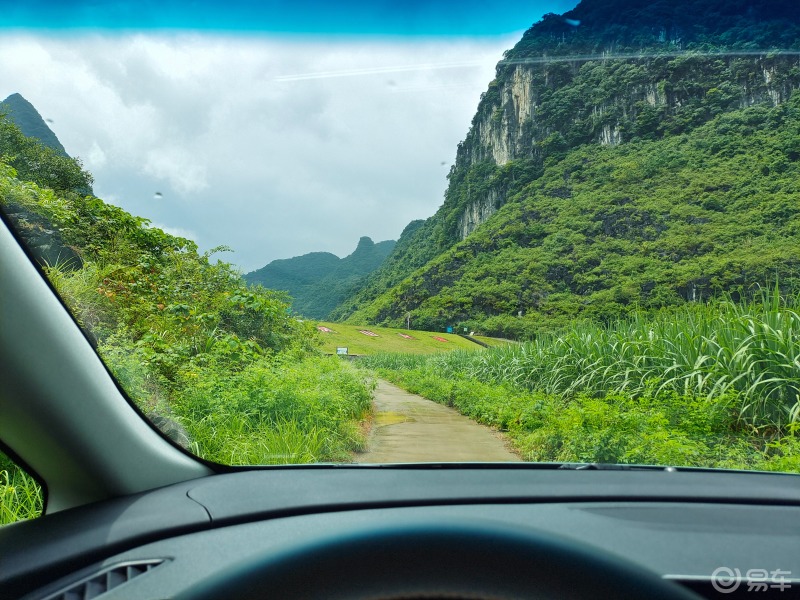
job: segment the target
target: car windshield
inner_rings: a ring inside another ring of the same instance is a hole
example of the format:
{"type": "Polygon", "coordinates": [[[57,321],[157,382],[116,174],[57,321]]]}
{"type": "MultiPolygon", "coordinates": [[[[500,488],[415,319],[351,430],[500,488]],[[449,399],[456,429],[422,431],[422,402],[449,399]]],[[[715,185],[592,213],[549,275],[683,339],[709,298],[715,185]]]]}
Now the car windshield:
{"type": "MultiPolygon", "coordinates": [[[[205,460],[230,465],[519,461],[559,465],[597,463],[785,471],[800,471],[800,296],[800,10],[795,0],[545,0],[534,2],[309,3],[58,3],[41,0],[3,9],[0,57],[0,210],[137,409],[174,443],[205,460]]],[[[3,458],[0,468],[9,487],[17,468],[3,458]]]]}

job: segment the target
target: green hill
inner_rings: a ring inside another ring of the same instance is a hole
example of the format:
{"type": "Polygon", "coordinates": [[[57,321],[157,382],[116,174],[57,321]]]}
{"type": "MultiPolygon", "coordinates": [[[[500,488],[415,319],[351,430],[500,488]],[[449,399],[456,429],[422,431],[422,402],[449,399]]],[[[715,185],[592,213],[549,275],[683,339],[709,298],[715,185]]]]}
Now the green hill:
{"type": "Polygon", "coordinates": [[[93,195],[91,174],[82,170],[82,162],[69,156],[61,143],[34,106],[18,93],[13,93],[0,103],[0,156],[5,156],[9,164],[17,170],[21,178],[40,182],[56,190],[71,190],[84,195],[93,195]],[[53,151],[45,155],[42,148],[53,151]]]}
{"type": "MultiPolygon", "coordinates": [[[[195,243],[150,226],[150,221],[81,192],[92,177],[81,169],[79,163],[26,136],[10,121],[0,117],[0,209],[43,265],[43,271],[129,397],[166,435],[204,459],[231,464],[262,464],[345,461],[365,443],[361,424],[370,411],[371,399],[364,375],[337,358],[321,356],[317,348],[318,336],[311,324],[293,317],[281,294],[261,288],[248,289],[233,266],[200,253],[195,243]],[[72,253],[69,261],[64,260],[65,249],[72,253]],[[276,453],[275,448],[293,450],[276,453]]],[[[25,483],[16,467],[0,452],[0,468],[10,480],[25,483]]],[[[25,484],[24,497],[39,498],[39,490],[25,484]]],[[[17,513],[13,496],[11,515],[17,513]]]]}
{"type": "Polygon", "coordinates": [[[694,301],[724,291],[734,293],[777,276],[785,287],[799,283],[800,205],[797,186],[800,152],[800,73],[795,52],[800,48],[800,11],[796,3],[783,0],[758,4],[691,0],[645,3],[632,0],[615,0],[612,10],[601,0],[585,0],[566,15],[545,15],[505,56],[481,100],[467,136],[459,145],[443,204],[432,218],[411,225],[381,268],[330,314],[334,319],[398,326],[410,312],[414,325],[428,330],[458,324],[489,334],[520,337],[582,317],[611,321],[635,309],[652,309],[694,301]]]}
{"type": "Polygon", "coordinates": [[[333,254],[324,252],[315,252],[288,259],[275,260],[264,267],[245,275],[244,280],[251,285],[259,284],[270,289],[286,291],[292,298],[293,311],[311,318],[326,318],[330,312],[344,297],[361,284],[366,276],[380,266],[395,245],[394,241],[383,241],[376,244],[368,237],[362,237],[353,253],[341,259],[333,254]]]}
{"type": "Polygon", "coordinates": [[[62,156],[69,156],[55,134],[49,127],[33,105],[17,92],[7,97],[0,105],[0,112],[4,112],[9,120],[17,126],[23,135],[37,139],[45,146],[52,149],[62,156]]]}
{"type": "Polygon", "coordinates": [[[402,329],[323,322],[318,322],[317,327],[320,332],[322,351],[335,354],[338,348],[347,348],[349,355],[369,355],[384,352],[397,352],[411,354],[428,354],[458,350],[481,350],[480,345],[454,334],[402,329]]]}

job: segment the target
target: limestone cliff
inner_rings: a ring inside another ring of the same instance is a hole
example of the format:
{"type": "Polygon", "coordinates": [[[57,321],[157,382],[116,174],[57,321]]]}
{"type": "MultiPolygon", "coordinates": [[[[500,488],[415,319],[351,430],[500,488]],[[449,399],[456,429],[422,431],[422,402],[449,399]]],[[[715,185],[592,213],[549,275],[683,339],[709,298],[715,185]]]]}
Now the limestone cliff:
{"type": "MultiPolygon", "coordinates": [[[[554,62],[507,60],[499,64],[497,77],[484,97],[466,139],[459,147],[452,180],[483,161],[501,167],[513,161],[531,161],[541,164],[549,153],[582,144],[618,145],[628,141],[662,135],[669,128],[673,134],[695,127],[722,111],[766,103],[775,106],[788,100],[793,90],[800,88],[800,56],[789,52],[732,52],[716,51],[710,54],[675,50],[661,55],[632,58],[617,58],[609,54],[578,59],[560,59],[554,62]],[[689,70],[696,71],[697,80],[687,87],[686,75],[689,70]],[[607,85],[617,78],[623,85],[607,85]]],[[[506,202],[504,182],[499,178],[479,194],[466,193],[454,233],[462,240],[506,202]]]]}
{"type": "MultiPolygon", "coordinates": [[[[606,293],[622,279],[613,267],[597,267],[596,241],[603,236],[648,242],[625,252],[648,251],[652,242],[672,237],[676,217],[649,205],[668,196],[669,170],[681,168],[683,158],[672,162],[660,158],[693,139],[695,155],[720,159],[720,170],[682,202],[696,202],[710,194],[721,195],[700,205],[705,213],[686,223],[694,227],[738,217],[716,215],[735,198],[727,181],[710,182],[723,171],[742,178],[757,165],[757,177],[785,176],[800,156],[788,134],[800,84],[800,3],[791,0],[584,0],[573,10],[561,15],[549,14],[533,25],[499,62],[449,172],[444,201],[437,212],[407,235],[375,273],[334,311],[339,318],[390,323],[403,311],[427,315],[432,326],[470,315],[501,315],[542,308],[551,289],[580,296],[568,310],[582,310],[585,303],[608,306],[609,298],[588,300],[592,293],[606,293]],[[746,146],[734,151],[740,139],[763,134],[781,158],[770,157],[746,146]],[[514,248],[540,258],[518,259],[494,292],[487,292],[493,277],[507,267],[514,248]],[[593,183],[585,181],[594,162],[615,166],[616,173],[595,172],[593,183]],[[585,222],[564,216],[583,202],[585,222]],[[752,152],[745,165],[727,161],[737,152],[752,152]],[[619,190],[640,183],[645,186],[626,196],[619,190]],[[637,158],[646,148],[650,160],[646,166],[637,158]],[[595,281],[584,269],[601,269],[595,281]],[[592,255],[591,264],[579,267],[585,255],[592,255]],[[769,130],[780,121],[785,131],[769,130]],[[605,186],[602,196],[589,188],[605,186]]],[[[640,300],[654,306],[687,297],[688,289],[708,290],[712,278],[691,262],[699,255],[721,245],[716,241],[682,253],[692,273],[683,283],[638,280],[640,300]],[[671,300],[650,298],[668,287],[671,300]]],[[[763,268],[744,269],[720,265],[722,286],[758,281],[763,268]]],[[[669,251],[646,257],[660,274],[670,272],[669,251]]],[[[782,226],[794,212],[788,190],[780,198],[782,226]]],[[[608,259],[625,261],[614,247],[608,259]]],[[[616,302],[629,296],[619,288],[616,302]]]]}

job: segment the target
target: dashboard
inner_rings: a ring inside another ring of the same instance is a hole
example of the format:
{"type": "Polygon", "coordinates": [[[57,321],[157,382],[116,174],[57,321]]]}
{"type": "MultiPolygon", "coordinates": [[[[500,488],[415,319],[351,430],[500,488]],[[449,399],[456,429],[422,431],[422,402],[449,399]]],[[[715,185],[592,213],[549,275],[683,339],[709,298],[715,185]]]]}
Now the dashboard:
{"type": "MultiPolygon", "coordinates": [[[[344,554],[355,536],[373,536],[372,549],[346,569],[340,565],[326,578],[348,580],[390,580],[403,569],[402,543],[409,545],[411,557],[428,554],[425,564],[459,579],[467,574],[451,560],[469,549],[455,537],[438,551],[425,536],[432,532],[479,532],[490,546],[477,548],[488,564],[498,558],[490,540],[529,536],[574,545],[596,557],[641,569],[706,597],[800,597],[800,475],[678,469],[573,467],[546,465],[429,465],[321,466],[240,470],[198,479],[131,496],[73,509],[0,529],[0,594],[4,598],[79,598],[128,599],[199,598],[206,584],[227,585],[254,568],[280,570],[281,561],[301,549],[341,542],[344,554]],[[98,595],[83,594],[94,584],[98,595]]],[[[581,572],[580,563],[556,565],[543,575],[533,565],[512,556],[514,570],[503,576],[501,564],[492,566],[490,576],[535,580],[549,575],[563,583],[566,598],[593,574],[581,572]]],[[[231,590],[231,597],[282,597],[261,582],[251,591],[231,590]]],[[[309,581],[319,576],[312,561],[304,562],[304,572],[309,581]]]]}

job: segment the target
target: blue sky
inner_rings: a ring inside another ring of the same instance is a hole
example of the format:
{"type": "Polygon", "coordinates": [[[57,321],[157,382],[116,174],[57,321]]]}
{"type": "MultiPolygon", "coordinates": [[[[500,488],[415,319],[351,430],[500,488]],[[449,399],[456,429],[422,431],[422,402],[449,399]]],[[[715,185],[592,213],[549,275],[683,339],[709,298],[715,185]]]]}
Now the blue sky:
{"type": "Polygon", "coordinates": [[[0,22],[5,27],[46,28],[50,29],[99,28],[106,30],[127,30],[190,29],[210,31],[252,31],[277,33],[330,34],[348,35],[493,36],[524,29],[546,12],[563,12],[575,6],[573,0],[530,1],[509,0],[502,2],[488,2],[477,0],[443,1],[408,0],[404,1],[374,0],[369,2],[318,0],[313,1],[271,0],[144,0],[109,2],[101,0],[28,0],[24,2],[5,4],[0,22]]]}
{"type": "Polygon", "coordinates": [[[97,195],[171,232],[194,239],[202,250],[225,244],[235,251],[222,257],[248,272],[272,260],[325,250],[343,257],[353,251],[360,236],[394,240],[411,220],[430,217],[441,204],[458,142],[465,138],[481,94],[493,77],[495,65],[528,27],[547,12],[563,12],[572,7],[564,2],[501,3],[502,8],[478,2],[420,4],[371,3],[368,11],[356,9],[352,3],[317,3],[317,11],[288,2],[289,12],[258,13],[228,11],[227,17],[250,14],[249,31],[236,30],[220,16],[215,29],[175,28],[170,18],[176,2],[149,3],[164,10],[142,10],[143,2],[129,3],[109,12],[103,2],[33,2],[0,14],[0,99],[17,91],[35,105],[73,157],[78,155],[94,176],[97,195]],[[273,31],[256,31],[252,24],[274,13],[273,31]],[[111,20],[115,27],[88,27],[90,19],[111,20]],[[21,27],[26,17],[38,12],[38,27],[21,27]]]}

